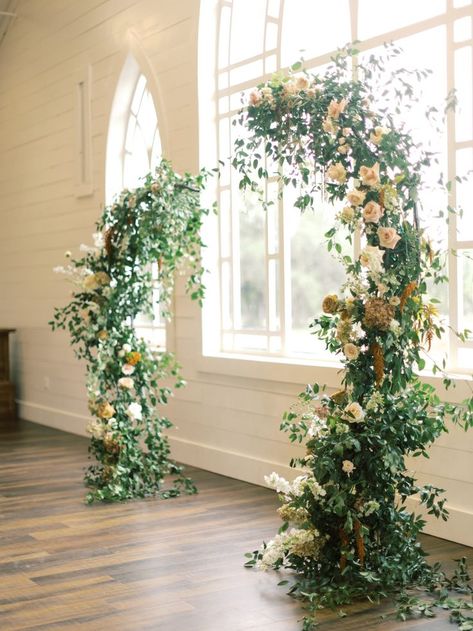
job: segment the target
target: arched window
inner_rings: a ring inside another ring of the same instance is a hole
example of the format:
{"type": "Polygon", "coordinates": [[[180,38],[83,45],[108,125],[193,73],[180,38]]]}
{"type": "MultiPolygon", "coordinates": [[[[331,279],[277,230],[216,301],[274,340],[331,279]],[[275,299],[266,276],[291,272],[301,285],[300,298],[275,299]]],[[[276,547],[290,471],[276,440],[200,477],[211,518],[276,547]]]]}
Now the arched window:
{"type": "MultiPolygon", "coordinates": [[[[410,69],[433,68],[433,73],[421,81],[422,95],[418,110],[407,114],[407,123],[420,140],[439,153],[444,172],[452,184],[450,198],[425,193],[424,224],[433,237],[456,251],[449,256],[449,287],[438,294],[452,329],[473,328],[473,257],[472,184],[455,181],[455,174],[466,174],[473,167],[472,57],[472,0],[401,0],[381,6],[374,0],[335,0],[324,6],[312,0],[216,0],[214,17],[217,21],[214,98],[218,159],[228,160],[236,133],[243,133],[231,124],[241,106],[241,96],[278,71],[287,68],[302,56],[307,70],[317,71],[327,64],[334,53],[348,42],[360,40],[361,58],[383,48],[383,42],[397,41],[405,52],[395,63],[410,69]],[[456,113],[449,114],[444,137],[433,132],[429,122],[422,113],[424,107],[434,104],[443,109],[445,96],[455,88],[461,105],[456,113]],[[464,218],[450,217],[448,229],[442,233],[434,216],[448,204],[464,208],[464,218]]],[[[302,215],[291,207],[291,191],[286,191],[282,201],[277,199],[276,183],[269,178],[266,185],[267,198],[276,202],[265,214],[251,197],[242,198],[238,191],[238,175],[228,167],[223,170],[218,187],[220,209],[218,266],[220,283],[220,339],[214,347],[224,353],[243,353],[327,359],[325,351],[309,333],[308,322],[319,312],[323,295],[337,289],[343,281],[342,271],[325,251],[324,230],[332,223],[323,216],[334,211],[321,203],[315,214],[302,215]]],[[[452,368],[464,368],[473,363],[473,337],[462,341],[452,332],[443,342],[442,351],[448,348],[452,368]]],[[[431,172],[432,183],[439,174],[431,172]]],[[[379,104],[383,95],[374,95],[379,104]]]]}
{"type": "MultiPolygon", "coordinates": [[[[135,58],[130,55],[126,61],[119,79],[112,107],[108,134],[106,174],[106,195],[108,203],[112,202],[114,197],[124,189],[131,189],[137,187],[144,176],[155,169],[161,157],[161,142],[158,125],[158,116],[148,82],[135,58]]],[[[159,295],[159,289],[156,284],[154,302],[155,308],[153,317],[141,315],[134,322],[137,333],[159,348],[164,349],[166,342],[166,327],[157,307],[159,295]]],[[[157,263],[152,268],[153,276],[157,277],[157,263]]]]}

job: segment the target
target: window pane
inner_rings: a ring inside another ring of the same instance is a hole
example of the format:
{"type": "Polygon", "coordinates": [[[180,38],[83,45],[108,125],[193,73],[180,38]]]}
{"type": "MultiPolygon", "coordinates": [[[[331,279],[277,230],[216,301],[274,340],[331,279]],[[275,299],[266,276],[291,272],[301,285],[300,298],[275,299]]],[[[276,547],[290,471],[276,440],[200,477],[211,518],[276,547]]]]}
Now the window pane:
{"type": "Polygon", "coordinates": [[[468,16],[455,21],[454,24],[454,42],[462,42],[471,39],[472,35],[472,19],[468,16]]]}
{"type": "MultiPolygon", "coordinates": [[[[386,67],[386,77],[390,77],[392,72],[403,68],[412,73],[427,69],[433,72],[419,80],[414,73],[407,79],[413,86],[418,102],[409,110],[404,108],[395,118],[396,125],[404,127],[423,148],[436,154],[439,161],[424,172],[425,188],[421,191],[419,209],[422,224],[428,228],[430,237],[436,241],[445,243],[444,221],[434,220],[440,210],[446,207],[446,199],[440,191],[437,183],[441,175],[447,173],[447,128],[443,126],[441,132],[437,132],[436,125],[425,113],[429,108],[434,107],[442,114],[445,104],[447,94],[446,56],[446,34],[444,26],[431,29],[399,40],[395,42],[402,50],[402,54],[388,61],[386,67]]],[[[383,81],[374,95],[374,109],[385,108],[392,110],[392,91],[388,91],[387,95],[382,95],[386,87],[383,81]]],[[[384,55],[384,46],[370,51],[360,56],[362,62],[372,55],[384,55]]]]}
{"type": "Polygon", "coordinates": [[[332,226],[335,212],[333,207],[320,205],[314,212],[308,211],[302,214],[299,210],[288,205],[287,212],[290,236],[291,259],[292,327],[289,347],[292,352],[326,354],[324,346],[315,336],[310,334],[309,325],[315,317],[320,315],[323,298],[326,294],[337,293],[344,280],[344,270],[340,263],[327,252],[324,234],[332,226]]]}
{"type": "Polygon", "coordinates": [[[231,28],[231,42],[230,63],[234,64],[250,58],[254,56],[259,55],[263,52],[264,38],[264,32],[266,13],[266,0],[233,0],[233,6],[231,28]]]}
{"type": "Polygon", "coordinates": [[[265,328],[267,324],[266,309],[266,286],[267,282],[266,273],[265,242],[265,214],[258,203],[256,195],[247,194],[244,198],[238,194],[234,202],[239,210],[240,268],[241,298],[241,328],[265,328]]]}
{"type": "Polygon", "coordinates": [[[456,172],[458,176],[462,178],[462,182],[456,182],[456,202],[457,208],[460,214],[457,221],[458,235],[458,240],[473,240],[473,148],[467,148],[456,151],[456,172]]]}
{"type": "Polygon", "coordinates": [[[465,46],[455,52],[455,87],[457,92],[458,104],[455,117],[456,123],[456,141],[470,140],[473,136],[473,119],[472,96],[472,85],[471,81],[472,71],[472,46],[465,46]],[[465,80],[468,76],[469,80],[465,80]]]}
{"type": "MultiPolygon", "coordinates": [[[[473,249],[461,252],[459,261],[461,270],[462,282],[460,288],[462,291],[463,305],[462,320],[460,325],[462,329],[466,328],[473,332],[473,249]]],[[[469,336],[473,339],[473,333],[469,336]]]]}
{"type": "Polygon", "coordinates": [[[350,16],[349,4],[348,0],[332,0],[329,4],[322,7],[320,3],[309,0],[291,0],[285,2],[284,8],[281,52],[282,66],[288,66],[292,64],[302,56],[307,59],[331,52],[351,41],[350,16]]]}
{"type": "Polygon", "coordinates": [[[446,8],[446,0],[441,0],[396,0],[396,2],[383,2],[381,7],[379,0],[359,0],[359,38],[362,40],[409,25],[442,13],[446,8]]]}

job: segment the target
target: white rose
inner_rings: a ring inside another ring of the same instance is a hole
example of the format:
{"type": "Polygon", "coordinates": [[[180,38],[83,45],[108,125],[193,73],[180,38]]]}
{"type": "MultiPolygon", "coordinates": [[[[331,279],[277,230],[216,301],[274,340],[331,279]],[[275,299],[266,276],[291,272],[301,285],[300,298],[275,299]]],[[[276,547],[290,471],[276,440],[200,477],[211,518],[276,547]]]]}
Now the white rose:
{"type": "Polygon", "coordinates": [[[383,263],[384,251],[380,250],[378,246],[366,246],[362,251],[360,255],[360,261],[362,265],[367,268],[374,273],[380,273],[383,269],[383,263]]]}
{"type": "Polygon", "coordinates": [[[122,366],[122,372],[123,374],[128,376],[134,373],[135,369],[135,368],[133,365],[126,363],[122,366]]]}
{"type": "Polygon", "coordinates": [[[128,407],[126,411],[126,415],[132,420],[142,420],[142,408],[140,404],[135,402],[132,402],[128,407]]]}
{"type": "Polygon", "coordinates": [[[353,472],[356,467],[354,466],[353,462],[352,462],[348,460],[344,460],[342,464],[342,470],[349,475],[353,472]]]}
{"type": "Polygon", "coordinates": [[[118,385],[123,388],[125,389],[129,389],[133,388],[134,384],[134,380],[130,377],[123,377],[118,380],[118,385]]]}
{"type": "Polygon", "coordinates": [[[103,248],[104,246],[104,236],[102,232],[96,232],[92,234],[94,245],[94,246],[98,248],[103,248]]]}
{"type": "Polygon", "coordinates": [[[346,343],[343,348],[343,351],[347,359],[350,361],[356,360],[359,357],[360,351],[359,347],[352,343],[346,343]]]}
{"type": "Polygon", "coordinates": [[[130,353],[132,350],[132,346],[130,344],[126,343],[122,346],[122,348],[125,353],[130,353]]]}

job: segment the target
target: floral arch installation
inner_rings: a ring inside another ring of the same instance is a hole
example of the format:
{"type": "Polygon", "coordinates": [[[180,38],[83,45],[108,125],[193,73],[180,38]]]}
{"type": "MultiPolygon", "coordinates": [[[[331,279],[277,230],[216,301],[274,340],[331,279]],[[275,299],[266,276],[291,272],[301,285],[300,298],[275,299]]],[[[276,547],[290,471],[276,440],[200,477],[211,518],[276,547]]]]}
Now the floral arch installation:
{"type": "MultiPolygon", "coordinates": [[[[413,614],[434,616],[436,606],[453,609],[452,618],[463,629],[473,628],[467,614],[472,602],[448,599],[449,589],[472,593],[463,561],[452,579],[428,564],[417,538],[426,521],[406,509],[405,500],[416,494],[427,513],[447,520],[442,489],[419,485],[405,467],[405,456],[425,456],[427,448],[453,422],[467,429],[473,424],[473,398],[458,406],[441,401],[434,388],[421,382],[413,370],[425,367],[424,352],[443,330],[434,301],[426,296],[428,285],[446,281],[443,259],[426,238],[419,223],[417,210],[422,190],[422,173],[436,160],[434,155],[416,146],[407,130],[397,127],[390,111],[377,112],[370,96],[383,85],[394,108],[409,108],[414,91],[405,76],[385,76],[382,58],[373,58],[352,77],[355,49],[342,51],[321,77],[301,72],[302,64],[295,64],[288,75],[278,74],[252,92],[235,125],[245,128],[235,142],[233,166],[240,174],[240,190],[260,191],[260,203],[267,206],[262,185],[268,177],[277,177],[282,195],[286,186],[298,189],[295,212],[315,210],[321,192],[338,209],[333,226],[327,226],[327,247],[343,264],[347,278],[339,293],[325,296],[322,315],[312,322],[313,331],[344,364],[341,390],[328,396],[322,384],[311,384],[285,416],[281,428],[293,443],[305,445],[307,454],[290,462],[302,471],[292,483],[273,473],[266,480],[280,494],[282,526],[278,534],[249,556],[248,567],[292,570],[290,593],[306,603],[305,631],[317,627],[316,612],[323,607],[337,608],[361,598],[373,601],[397,594],[400,618],[413,614]],[[431,591],[435,597],[425,602],[405,591],[416,585],[431,591]],[[343,240],[358,241],[358,255],[346,255],[343,240]]],[[[442,375],[445,387],[452,385],[448,375],[442,375]]]]}
{"type": "Polygon", "coordinates": [[[176,174],[167,160],[162,160],[153,174],[148,174],[136,189],[123,191],[115,203],[105,208],[94,234],[94,246],[81,246],[83,256],[55,270],[66,274],[75,286],[72,299],[65,307],[56,309],[51,325],[53,329],[66,329],[69,333],[76,356],[85,361],[89,407],[93,419],[87,427],[91,436],[90,455],[95,461],[86,471],[85,482],[90,489],[86,500],[118,501],[156,494],[164,498],[197,491],[192,481],[184,476],[182,468],[171,459],[169,443],[165,432],[172,427],[171,421],[160,412],[172,393],[169,381],[174,380],[176,388],[185,385],[174,357],[170,352],[160,352],[138,335],[133,323],[138,314],[153,314],[153,290],[157,281],[159,288],[159,304],[163,317],[170,317],[169,306],[177,271],[187,273],[187,288],[192,299],[203,302],[200,229],[207,210],[200,208],[199,196],[209,172],[203,171],[197,176],[176,174]],[[153,275],[150,266],[157,261],[157,279],[153,275]]]}

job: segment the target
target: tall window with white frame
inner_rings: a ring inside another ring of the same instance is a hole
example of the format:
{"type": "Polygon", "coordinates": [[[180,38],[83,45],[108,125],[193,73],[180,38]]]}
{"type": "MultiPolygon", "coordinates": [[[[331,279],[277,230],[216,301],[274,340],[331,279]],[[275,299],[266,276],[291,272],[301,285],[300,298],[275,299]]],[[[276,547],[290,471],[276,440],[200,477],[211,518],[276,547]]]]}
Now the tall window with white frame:
{"type": "MultiPolygon", "coordinates": [[[[115,117],[117,129],[113,129],[113,112],[109,134],[120,134],[120,146],[115,142],[112,149],[115,153],[110,159],[116,159],[118,153],[121,167],[114,171],[122,175],[112,180],[113,196],[122,190],[136,188],[144,176],[155,169],[161,158],[161,145],[156,108],[145,75],[139,71],[135,59],[129,58],[124,74],[125,80],[118,83],[117,91],[127,91],[127,94],[116,94],[116,100],[121,106],[120,116],[115,117]]],[[[140,315],[135,319],[134,324],[137,334],[162,351],[166,345],[166,325],[157,308],[159,296],[159,288],[155,282],[153,301],[155,307],[153,316],[140,315]]],[[[152,266],[153,277],[157,278],[157,263],[152,266]]]]}
{"type": "MultiPolygon", "coordinates": [[[[473,193],[471,180],[455,182],[455,174],[466,175],[473,167],[472,61],[473,57],[472,25],[473,11],[472,0],[399,0],[395,3],[386,3],[381,12],[377,0],[333,0],[329,11],[321,11],[319,4],[310,0],[219,0],[215,99],[219,159],[228,160],[236,132],[232,124],[245,96],[259,83],[303,57],[305,68],[316,72],[324,67],[338,48],[351,41],[360,41],[361,58],[382,49],[384,42],[396,41],[405,52],[393,63],[412,70],[430,68],[433,72],[422,82],[419,106],[404,115],[406,125],[439,156],[439,171],[430,173],[423,197],[422,221],[431,239],[454,250],[448,257],[449,287],[437,292],[450,331],[433,354],[449,350],[450,368],[466,369],[473,364],[473,336],[460,341],[453,330],[473,327],[473,193]],[[458,92],[459,108],[449,115],[443,135],[433,131],[431,123],[424,115],[425,109],[435,105],[442,111],[445,97],[453,88],[458,92]],[[454,182],[449,195],[432,191],[441,173],[454,182]],[[448,226],[438,215],[448,205],[463,208],[463,217],[451,216],[448,226]]],[[[266,184],[267,200],[275,203],[265,213],[251,197],[242,198],[238,190],[238,175],[226,166],[219,181],[219,263],[221,318],[220,351],[227,353],[306,358],[324,361],[329,357],[307,327],[319,311],[323,295],[339,288],[343,281],[342,271],[325,250],[324,237],[325,215],[337,211],[321,201],[314,213],[301,214],[291,204],[291,191],[284,191],[283,199],[279,199],[275,181],[269,178],[266,184]]],[[[382,94],[374,96],[378,106],[382,104],[382,94]]]]}

